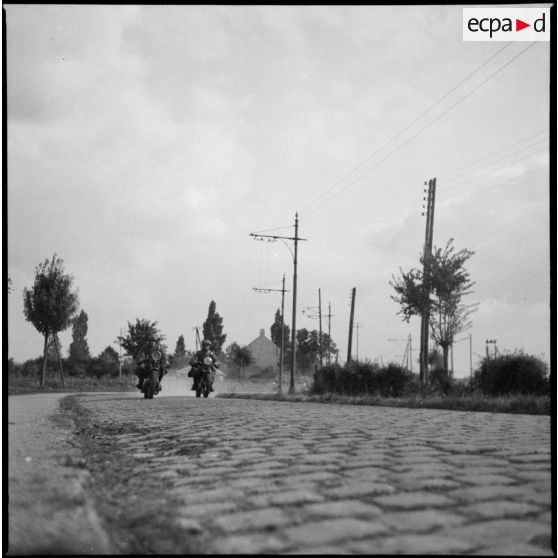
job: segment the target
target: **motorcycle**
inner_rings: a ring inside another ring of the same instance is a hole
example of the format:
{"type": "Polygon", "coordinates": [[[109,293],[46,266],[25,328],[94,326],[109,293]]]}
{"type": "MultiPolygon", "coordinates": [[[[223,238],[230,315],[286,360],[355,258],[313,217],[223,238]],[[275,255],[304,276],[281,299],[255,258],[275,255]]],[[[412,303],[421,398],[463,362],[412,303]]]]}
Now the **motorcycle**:
{"type": "Polygon", "coordinates": [[[154,395],[158,394],[160,390],[160,381],[159,383],[160,368],[162,355],[160,351],[156,350],[151,353],[148,357],[149,367],[149,372],[143,383],[142,389],[141,390],[145,399],[153,399],[154,395]]]}
{"type": "Polygon", "coordinates": [[[210,390],[212,384],[213,376],[213,361],[211,357],[205,357],[203,361],[201,368],[198,373],[200,374],[197,384],[196,389],[196,397],[200,397],[203,393],[203,397],[206,398],[209,396],[210,390]]]}

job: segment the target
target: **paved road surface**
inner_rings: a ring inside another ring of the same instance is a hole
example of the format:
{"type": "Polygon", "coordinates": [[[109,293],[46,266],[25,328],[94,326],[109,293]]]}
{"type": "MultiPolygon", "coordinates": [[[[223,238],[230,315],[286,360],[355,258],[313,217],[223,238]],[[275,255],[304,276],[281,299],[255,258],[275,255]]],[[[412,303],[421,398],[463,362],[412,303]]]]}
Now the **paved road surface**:
{"type": "MultiPolygon", "coordinates": [[[[159,537],[166,553],[187,552],[191,545],[205,553],[294,553],[551,555],[550,417],[335,405],[274,402],[251,400],[166,396],[147,401],[134,394],[90,394],[79,399],[90,414],[88,418],[96,442],[111,444],[106,467],[112,462],[125,463],[128,479],[150,478],[172,519],[159,537]]],[[[150,504],[130,494],[121,501],[125,514],[137,513],[150,504]]],[[[110,533],[110,521],[104,526],[110,533]]]]}

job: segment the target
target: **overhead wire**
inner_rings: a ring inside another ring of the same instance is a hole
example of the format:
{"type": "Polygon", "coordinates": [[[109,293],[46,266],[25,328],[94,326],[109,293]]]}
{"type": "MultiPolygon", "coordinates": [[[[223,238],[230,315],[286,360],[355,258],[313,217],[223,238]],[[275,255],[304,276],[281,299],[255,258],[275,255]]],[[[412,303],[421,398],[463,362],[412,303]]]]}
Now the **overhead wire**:
{"type": "Polygon", "coordinates": [[[444,100],[470,78],[498,55],[512,43],[508,42],[494,54],[492,55],[476,68],[456,85],[447,92],[434,103],[382,145],[358,165],[345,174],[342,178],[326,190],[311,202],[303,207],[301,211],[304,211],[310,207],[347,179],[352,173],[357,171],[388,145],[399,137],[444,100]]]}
{"type": "Polygon", "coordinates": [[[437,176],[438,179],[442,179],[446,178],[450,175],[460,171],[480,162],[486,159],[488,159],[498,154],[527,141],[543,133],[548,131],[548,128],[545,128],[531,135],[508,146],[490,154],[481,158],[470,162],[462,166],[443,173],[437,176]]]}
{"type": "MultiPolygon", "coordinates": [[[[502,183],[496,184],[492,181],[479,184],[472,184],[470,188],[462,188],[462,183],[446,190],[441,189],[437,194],[437,198],[441,201],[446,201],[456,196],[444,199],[447,193],[460,189],[460,193],[468,194],[469,193],[475,193],[478,191],[486,189],[477,187],[480,186],[485,186],[498,185],[502,183]]],[[[549,152],[547,148],[541,148],[534,152],[528,154],[523,157],[513,160],[513,165],[540,154],[549,152]]],[[[505,163],[505,164],[490,170],[489,173],[491,174],[505,168],[509,168],[509,163],[505,163]]],[[[485,176],[481,177],[477,177],[477,179],[486,178],[485,176]]]]}
{"type": "Polygon", "coordinates": [[[535,43],[533,42],[492,73],[466,94],[432,120],[417,132],[380,160],[371,168],[350,182],[344,187],[322,203],[309,213],[302,217],[307,218],[332,201],[357,182],[376,168],[383,162],[396,153],[421,134],[448,113],[459,104],[470,96],[491,79],[494,77],[532,47],[535,43]]]}
{"type": "MultiPolygon", "coordinates": [[[[470,176],[481,170],[494,164],[510,158],[515,156],[526,150],[531,149],[541,143],[546,142],[546,138],[541,138],[543,139],[537,141],[530,145],[525,146],[519,149],[496,158],[492,161],[486,162],[482,165],[475,166],[474,169],[469,170],[461,176],[457,176],[444,181],[442,176],[437,178],[440,182],[442,179],[445,184],[450,184],[456,181],[460,181],[465,180],[470,176]]],[[[511,161],[513,162],[513,158],[511,161]]]]}

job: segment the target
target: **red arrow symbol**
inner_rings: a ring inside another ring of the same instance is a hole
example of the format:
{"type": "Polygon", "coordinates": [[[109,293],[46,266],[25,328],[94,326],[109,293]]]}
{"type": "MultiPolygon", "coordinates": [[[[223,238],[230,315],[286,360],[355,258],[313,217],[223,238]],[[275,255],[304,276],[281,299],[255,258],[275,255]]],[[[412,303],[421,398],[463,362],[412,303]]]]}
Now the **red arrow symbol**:
{"type": "Polygon", "coordinates": [[[521,20],[516,18],[516,31],[519,31],[527,27],[530,27],[530,24],[526,23],[525,22],[521,20]]]}

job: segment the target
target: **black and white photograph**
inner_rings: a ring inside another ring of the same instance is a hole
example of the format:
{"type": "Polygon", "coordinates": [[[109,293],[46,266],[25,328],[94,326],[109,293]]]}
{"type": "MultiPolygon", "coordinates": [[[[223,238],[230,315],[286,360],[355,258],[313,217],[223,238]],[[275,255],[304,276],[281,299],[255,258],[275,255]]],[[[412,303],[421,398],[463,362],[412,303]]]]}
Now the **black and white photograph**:
{"type": "Polygon", "coordinates": [[[550,422],[555,412],[555,298],[556,68],[555,3],[298,5],[17,3],[3,3],[4,445],[5,555],[363,554],[556,556],[556,463],[550,422]]]}

